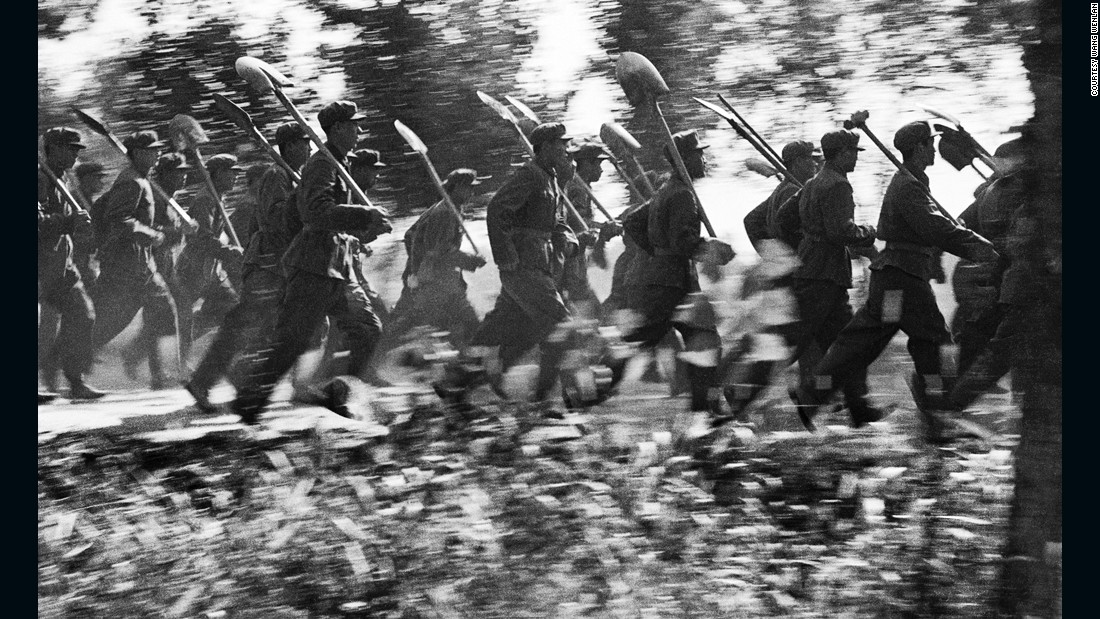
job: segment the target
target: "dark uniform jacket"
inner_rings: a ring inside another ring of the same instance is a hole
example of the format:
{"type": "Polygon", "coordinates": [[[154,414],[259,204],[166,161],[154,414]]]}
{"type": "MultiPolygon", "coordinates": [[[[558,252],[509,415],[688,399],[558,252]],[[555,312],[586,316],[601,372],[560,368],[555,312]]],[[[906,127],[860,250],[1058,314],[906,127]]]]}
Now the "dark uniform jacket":
{"type": "Polygon", "coordinates": [[[938,248],[968,260],[978,261],[995,255],[988,240],[968,229],[958,226],[941,213],[927,194],[928,176],[921,170],[909,168],[915,179],[899,171],[893,177],[884,197],[879,219],[878,238],[887,242],[886,248],[872,263],[871,268],[877,270],[891,265],[923,280],[930,280],[935,273],[933,259],[938,248]]]}
{"type": "Polygon", "coordinates": [[[228,275],[222,263],[223,252],[231,246],[225,231],[225,225],[221,218],[216,199],[205,185],[192,201],[189,214],[198,224],[198,231],[189,237],[179,261],[179,268],[184,277],[196,282],[224,281],[228,275]]]}
{"type": "Polygon", "coordinates": [[[99,242],[98,255],[103,273],[124,273],[146,278],[156,272],[156,265],[153,255],[153,244],[159,235],[154,225],[155,215],[154,195],[150,182],[131,167],[127,167],[119,175],[105,196],[97,201],[97,211],[91,213],[99,242]]]}
{"type": "MultiPolygon", "coordinates": [[[[295,195],[297,208],[303,227],[292,240],[283,258],[283,266],[333,279],[357,282],[355,259],[357,252],[353,238],[349,231],[370,228],[372,218],[368,207],[350,204],[350,191],[338,174],[337,167],[319,151],[311,156],[302,169],[300,185],[295,195]]],[[[347,159],[328,144],[325,145],[347,170],[347,159]]]]}
{"type": "Polygon", "coordinates": [[[798,246],[798,257],[801,263],[793,275],[797,278],[829,281],[845,288],[852,287],[851,255],[847,246],[868,246],[874,243],[876,230],[871,226],[857,225],[854,221],[855,207],[852,188],[845,175],[826,165],[806,183],[802,191],[798,211],[804,236],[798,246]]]}
{"type": "Polygon", "coordinates": [[[244,258],[244,264],[277,271],[281,260],[292,240],[302,228],[301,218],[297,208],[294,188],[290,175],[280,165],[272,165],[265,172],[259,181],[257,205],[252,214],[244,258]]]}
{"type": "Polygon", "coordinates": [[[486,222],[493,256],[498,268],[505,270],[519,268],[541,271],[551,275],[555,275],[555,260],[552,237],[556,230],[568,229],[561,192],[554,181],[554,176],[544,170],[535,161],[528,161],[512,175],[493,197],[488,205],[486,222]]]}
{"type": "Polygon", "coordinates": [[[773,191],[767,198],[751,211],[743,220],[748,237],[754,248],[764,239],[784,239],[778,219],[778,213],[781,206],[799,190],[799,186],[786,178],[773,191]]]}
{"type": "Polygon", "coordinates": [[[654,250],[645,271],[640,273],[638,285],[654,285],[681,288],[691,291],[699,291],[698,276],[693,258],[702,241],[700,234],[701,219],[699,210],[689,185],[674,174],[659,190],[651,205],[647,224],[649,241],[654,250]]]}
{"type": "Polygon", "coordinates": [[[468,255],[461,251],[462,234],[460,221],[453,209],[441,200],[423,213],[404,235],[404,243],[408,257],[402,277],[403,283],[408,287],[410,277],[415,276],[416,286],[434,285],[467,287],[460,271],[470,264],[468,255]]]}
{"type": "MultiPolygon", "coordinates": [[[[45,284],[66,277],[72,278],[74,283],[78,277],[78,272],[73,261],[73,217],[74,211],[44,173],[40,171],[38,175],[38,201],[40,206],[38,232],[38,270],[40,283],[45,284]]],[[[58,175],[62,182],[68,184],[63,175],[58,175]]]]}

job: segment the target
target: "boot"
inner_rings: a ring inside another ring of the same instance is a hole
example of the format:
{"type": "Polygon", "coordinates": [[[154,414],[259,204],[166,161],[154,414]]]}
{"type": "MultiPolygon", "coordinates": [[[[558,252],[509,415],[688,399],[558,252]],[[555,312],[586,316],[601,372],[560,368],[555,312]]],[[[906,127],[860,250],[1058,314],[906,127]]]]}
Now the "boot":
{"type": "Polygon", "coordinates": [[[82,400],[96,400],[102,398],[107,395],[107,392],[96,390],[85,383],[82,379],[78,378],[74,379],[70,378],[70,398],[82,400]]]}
{"type": "Polygon", "coordinates": [[[864,400],[860,400],[847,403],[853,429],[863,427],[870,423],[880,421],[887,416],[887,412],[870,405],[864,400]]]}
{"type": "Polygon", "coordinates": [[[47,404],[60,397],[59,394],[50,392],[38,391],[38,405],[42,405],[47,404]]]}
{"type": "Polygon", "coordinates": [[[192,382],[186,382],[182,384],[195,401],[195,405],[202,413],[212,414],[217,412],[217,408],[209,399],[209,390],[197,385],[192,382]]]}

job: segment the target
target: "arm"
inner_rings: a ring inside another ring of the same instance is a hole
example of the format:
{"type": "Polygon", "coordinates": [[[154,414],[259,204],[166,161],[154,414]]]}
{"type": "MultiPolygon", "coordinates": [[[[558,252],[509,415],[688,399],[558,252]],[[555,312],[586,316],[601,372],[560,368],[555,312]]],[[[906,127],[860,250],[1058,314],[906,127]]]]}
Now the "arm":
{"type": "Polygon", "coordinates": [[[776,224],[779,230],[779,239],[796,251],[801,241],[803,236],[799,211],[799,204],[802,196],[801,192],[796,192],[779,207],[776,214],[776,224]]]}
{"type": "Polygon", "coordinates": [[[215,230],[217,211],[217,206],[212,196],[203,191],[194,198],[189,213],[198,225],[198,231],[188,240],[188,246],[194,246],[204,254],[213,255],[229,250],[230,244],[222,240],[219,229],[216,234],[215,230]]]}
{"type": "Polygon", "coordinates": [[[704,240],[699,233],[701,222],[695,201],[690,192],[686,188],[675,192],[670,196],[667,208],[668,216],[668,237],[670,248],[677,255],[694,256],[704,240]]]}
{"type": "Polygon", "coordinates": [[[344,196],[337,196],[337,187],[342,185],[335,166],[326,159],[316,158],[308,162],[302,173],[302,180],[299,190],[298,208],[303,224],[318,229],[340,232],[352,230],[369,229],[377,225],[383,216],[381,211],[364,206],[338,203],[344,196]]]}
{"type": "Polygon", "coordinates": [[[767,228],[767,209],[770,199],[765,200],[749,212],[745,217],[743,221],[746,232],[752,245],[756,248],[760,241],[770,238],[767,228]]]}
{"type": "Polygon", "coordinates": [[[933,246],[968,260],[979,262],[995,260],[998,256],[990,241],[968,229],[956,225],[942,214],[921,187],[914,182],[904,186],[902,196],[905,206],[901,211],[906,222],[921,238],[925,244],[933,246]]]}
{"type": "Polygon", "coordinates": [[[137,210],[144,196],[141,183],[136,179],[131,179],[114,188],[111,196],[106,202],[102,211],[97,214],[101,219],[98,229],[106,232],[106,239],[126,238],[140,245],[151,245],[163,240],[164,235],[153,227],[139,221],[136,216],[137,210]]]}
{"type": "Polygon", "coordinates": [[[823,210],[824,231],[826,239],[838,243],[855,246],[864,246],[873,244],[875,239],[875,227],[867,225],[857,225],[854,221],[855,206],[851,186],[845,183],[838,183],[829,189],[825,199],[828,207],[823,210]]]}

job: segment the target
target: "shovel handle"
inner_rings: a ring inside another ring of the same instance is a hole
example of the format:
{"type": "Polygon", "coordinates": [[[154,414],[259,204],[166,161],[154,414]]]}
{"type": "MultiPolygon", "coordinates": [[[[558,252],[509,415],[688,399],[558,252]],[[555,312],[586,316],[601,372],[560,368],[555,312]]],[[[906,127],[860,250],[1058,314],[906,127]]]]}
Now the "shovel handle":
{"type": "Polygon", "coordinates": [[[286,162],[278,152],[256,128],[253,126],[249,136],[266,151],[276,164],[283,168],[288,174],[294,184],[299,185],[301,180],[300,175],[295,169],[286,162]]]}
{"type": "Polygon", "coordinates": [[[304,117],[283,91],[282,87],[272,80],[274,94],[295,119],[298,124],[303,128],[325,158],[335,165],[338,174],[350,189],[355,197],[363,204],[371,208],[375,208],[363,191],[359,188],[350,174],[328,149],[324,142],[306,121],[304,117]]]}
{"type": "Polygon", "coordinates": [[[85,209],[82,207],[63,182],[57,176],[49,166],[45,157],[40,150],[38,156],[39,167],[44,173],[54,186],[62,195],[65,200],[71,205],[75,212],[80,213],[86,213],[85,209]]]}
{"type": "Polygon", "coordinates": [[[215,186],[202,158],[201,154],[197,146],[191,146],[187,149],[190,150],[197,161],[199,170],[207,189],[214,198],[219,215],[224,224],[229,235],[233,243],[239,248],[243,250],[243,246],[240,241],[237,234],[230,221],[226,212],[222,199],[215,186]]]}
{"type": "Polygon", "coordinates": [[[625,181],[635,198],[640,202],[644,202],[646,198],[642,193],[633,180],[627,173],[617,159],[611,159],[612,164],[616,169],[618,173],[625,181]]]}
{"type": "Polygon", "coordinates": [[[607,219],[609,221],[614,221],[615,219],[601,203],[596,197],[587,182],[584,181],[579,175],[575,175],[575,177],[582,188],[588,195],[592,202],[607,219]]]}
{"type": "Polygon", "coordinates": [[[687,184],[696,202],[701,220],[709,235],[713,238],[718,238],[705,211],[689,174],[677,148],[670,129],[660,108],[659,103],[655,97],[651,97],[650,99],[660,121],[666,137],[668,146],[678,172],[687,184]]]}
{"type": "Polygon", "coordinates": [[[865,122],[852,123],[863,131],[897,168],[901,172],[918,183],[922,188],[924,192],[942,214],[957,226],[963,227],[959,223],[935,198],[928,187],[919,181],[897,158],[893,153],[888,150],[885,146],[867,126],[865,122]]]}
{"type": "Polygon", "coordinates": [[[442,181],[426,153],[418,153],[423,161],[431,177],[433,182],[445,203],[450,207],[458,219],[460,228],[476,254],[480,256],[481,253],[464,224],[462,214],[458,207],[454,204],[444,186],[442,181]]]}

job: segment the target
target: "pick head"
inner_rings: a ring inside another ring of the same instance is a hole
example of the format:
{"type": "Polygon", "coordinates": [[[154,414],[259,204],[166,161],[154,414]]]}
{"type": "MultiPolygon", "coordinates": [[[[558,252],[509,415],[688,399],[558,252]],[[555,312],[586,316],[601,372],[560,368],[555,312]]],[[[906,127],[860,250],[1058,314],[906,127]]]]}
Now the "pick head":
{"type": "Polygon", "coordinates": [[[261,94],[274,90],[275,86],[284,87],[293,85],[293,83],[276,69],[260,59],[248,56],[241,56],[235,63],[235,68],[239,75],[249,83],[250,87],[261,94]]]}
{"type": "Polygon", "coordinates": [[[619,147],[631,151],[635,151],[641,149],[641,145],[626,129],[616,122],[609,122],[601,125],[600,134],[601,140],[611,148],[619,147]]]}
{"type": "Polygon", "coordinates": [[[513,123],[517,123],[517,119],[514,115],[508,108],[492,97],[481,91],[477,91],[476,93],[480,100],[494,110],[500,116],[506,120],[513,123]]]}
{"type": "Polygon", "coordinates": [[[729,112],[712,103],[693,96],[693,100],[694,100],[703,106],[719,115],[729,122],[735,122],[736,120],[734,116],[729,112]]]}
{"type": "Polygon", "coordinates": [[[961,124],[957,118],[952,115],[932,107],[921,104],[917,104],[917,107],[934,116],[950,123],[954,125],[956,129],[961,128],[961,124]]]}
{"type": "Polygon", "coordinates": [[[398,132],[414,151],[421,155],[426,155],[428,151],[427,147],[424,143],[412,130],[399,120],[394,120],[394,126],[398,132]]]}
{"type": "Polygon", "coordinates": [[[655,99],[670,92],[670,90],[660,74],[652,63],[642,55],[634,52],[624,52],[618,59],[616,63],[616,78],[631,105],[636,107],[649,99],[655,99]]]}
{"type": "Polygon", "coordinates": [[[849,129],[853,127],[863,127],[869,117],[869,112],[865,110],[861,110],[853,113],[849,119],[845,123],[845,128],[849,129]]]}

